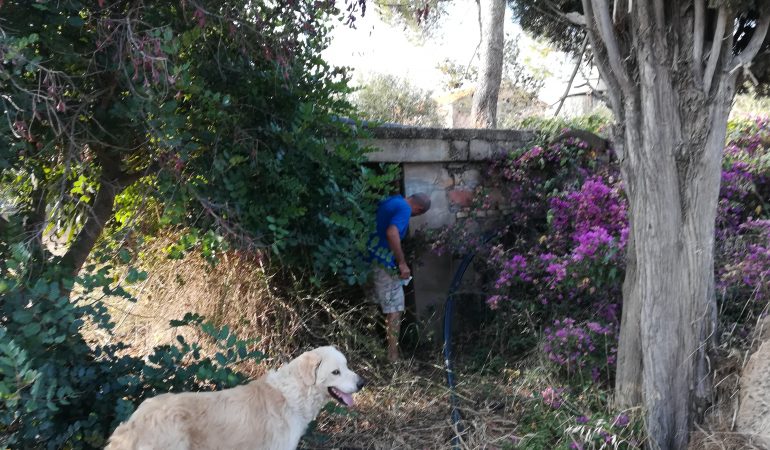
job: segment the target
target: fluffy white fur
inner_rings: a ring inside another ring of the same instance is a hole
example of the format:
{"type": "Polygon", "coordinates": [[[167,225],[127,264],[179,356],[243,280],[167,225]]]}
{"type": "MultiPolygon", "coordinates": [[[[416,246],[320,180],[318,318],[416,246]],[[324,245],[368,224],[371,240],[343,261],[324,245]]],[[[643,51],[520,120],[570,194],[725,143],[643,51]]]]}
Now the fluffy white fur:
{"type": "Polygon", "coordinates": [[[118,427],[110,438],[107,450],[189,450],[220,449],[286,450],[295,449],[309,422],[313,420],[327,402],[333,399],[348,406],[353,404],[352,395],[364,385],[363,379],[347,368],[346,358],[335,347],[327,346],[304,353],[284,366],[248,384],[217,392],[165,394],[144,401],[129,419],[118,427]]]}

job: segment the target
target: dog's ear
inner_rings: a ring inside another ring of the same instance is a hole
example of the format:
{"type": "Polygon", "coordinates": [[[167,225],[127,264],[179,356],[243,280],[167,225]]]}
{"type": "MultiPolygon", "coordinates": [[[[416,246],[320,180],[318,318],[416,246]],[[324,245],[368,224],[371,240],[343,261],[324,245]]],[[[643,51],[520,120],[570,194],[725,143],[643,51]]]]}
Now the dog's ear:
{"type": "Polygon", "coordinates": [[[298,361],[298,370],[303,383],[308,386],[314,385],[317,380],[317,373],[322,361],[322,359],[316,352],[308,351],[299,356],[298,361]]]}

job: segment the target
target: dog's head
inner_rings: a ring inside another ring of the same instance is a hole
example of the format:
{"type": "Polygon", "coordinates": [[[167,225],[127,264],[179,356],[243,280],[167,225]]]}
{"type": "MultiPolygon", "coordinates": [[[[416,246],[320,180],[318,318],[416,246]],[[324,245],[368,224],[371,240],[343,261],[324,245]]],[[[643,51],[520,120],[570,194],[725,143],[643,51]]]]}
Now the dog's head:
{"type": "Polygon", "coordinates": [[[342,405],[347,406],[354,406],[353,394],[361,389],[367,383],[364,379],[349,369],[344,355],[333,346],[324,346],[304,353],[297,358],[298,369],[304,383],[309,386],[314,386],[342,405]]]}

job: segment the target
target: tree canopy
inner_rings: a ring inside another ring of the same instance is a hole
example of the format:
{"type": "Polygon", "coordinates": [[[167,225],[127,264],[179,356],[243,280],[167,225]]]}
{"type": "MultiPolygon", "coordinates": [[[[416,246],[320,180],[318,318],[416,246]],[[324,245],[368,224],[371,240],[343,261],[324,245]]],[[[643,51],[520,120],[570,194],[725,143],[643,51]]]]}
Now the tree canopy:
{"type": "Polygon", "coordinates": [[[359,90],[353,95],[353,102],[357,107],[364,118],[371,120],[408,125],[428,127],[439,127],[443,122],[439,108],[430,91],[424,90],[414,85],[407,79],[388,74],[377,74],[368,77],[359,90]]]}
{"type": "MultiPolygon", "coordinates": [[[[512,10],[516,21],[528,32],[546,39],[563,51],[574,54],[579,52],[584,35],[583,18],[583,4],[581,0],[509,0],[508,3],[512,10]]],[[[734,26],[731,36],[733,54],[740,54],[749,43],[758,25],[759,11],[767,5],[761,0],[726,0],[703,2],[709,6],[704,10],[703,33],[713,34],[719,7],[723,6],[735,12],[734,26]]],[[[770,80],[770,59],[759,56],[751,64],[751,75],[745,74],[741,79],[758,85],[760,93],[766,93],[770,80]]],[[[765,54],[770,48],[770,38],[766,37],[761,45],[760,55],[765,54]]],[[[693,8],[693,5],[684,5],[685,8],[693,8]]],[[[613,9],[613,15],[617,15],[617,11],[613,9]]]]}
{"type": "MultiPolygon", "coordinates": [[[[269,248],[284,258],[312,266],[320,272],[338,271],[349,262],[330,257],[348,234],[363,236],[364,230],[351,230],[351,216],[363,220],[366,173],[359,168],[364,152],[351,138],[352,129],[334,121],[334,115],[351,115],[346,73],[323,62],[318,53],[327,43],[328,20],[339,13],[331,2],[197,2],[159,1],[147,6],[127,1],[4,3],[1,46],[5,63],[0,72],[3,105],[9,126],[2,129],[3,148],[0,158],[4,181],[15,185],[15,201],[32,236],[39,240],[50,224],[57,233],[71,232],[71,244],[62,260],[77,271],[115,208],[154,208],[162,223],[207,229],[243,248],[269,248]]],[[[124,223],[131,214],[125,210],[119,215],[124,223]]],[[[210,238],[207,246],[219,245],[210,238]]]]}

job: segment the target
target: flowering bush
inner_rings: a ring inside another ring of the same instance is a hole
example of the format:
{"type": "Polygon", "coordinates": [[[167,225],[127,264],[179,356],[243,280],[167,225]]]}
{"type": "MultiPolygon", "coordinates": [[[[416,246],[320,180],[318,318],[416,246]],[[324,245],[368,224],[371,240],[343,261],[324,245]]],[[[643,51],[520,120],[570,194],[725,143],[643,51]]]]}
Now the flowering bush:
{"type": "MultiPolygon", "coordinates": [[[[524,323],[531,333],[544,328],[546,357],[570,378],[608,381],[614,369],[625,266],[624,254],[628,236],[627,203],[617,165],[610,150],[601,153],[574,139],[514,150],[489,164],[484,188],[478,189],[474,205],[479,211],[497,209],[498,215],[481,214],[501,218],[498,224],[482,224],[470,214],[468,219],[460,220],[438,236],[435,248],[462,254],[476,250],[485,255],[482,272],[487,274],[486,303],[490,308],[503,312],[509,317],[518,314],[526,318],[511,323],[524,323]],[[491,240],[483,238],[478,230],[497,230],[491,240]]],[[[734,322],[746,322],[747,314],[758,314],[770,299],[770,184],[770,118],[731,123],[726,147],[717,219],[715,269],[722,318],[734,322]]]]}
{"type": "Polygon", "coordinates": [[[569,375],[582,374],[590,374],[591,380],[596,381],[603,379],[607,381],[611,380],[611,374],[608,369],[615,365],[617,348],[615,344],[616,334],[616,327],[611,325],[602,325],[597,322],[588,322],[578,325],[573,318],[565,318],[554,322],[554,326],[545,329],[545,343],[543,349],[549,360],[556,364],[569,375]]]}
{"type": "Polygon", "coordinates": [[[580,449],[582,450],[607,448],[628,450],[643,448],[645,432],[639,409],[617,412],[609,411],[603,404],[606,396],[593,387],[577,390],[549,385],[544,389],[532,393],[522,411],[524,415],[517,421],[519,425],[511,440],[516,448],[580,449]]]}
{"type": "Polygon", "coordinates": [[[559,388],[555,389],[553,387],[549,386],[541,392],[543,403],[550,407],[554,409],[558,409],[563,403],[562,394],[565,390],[563,388],[559,388]]]}

